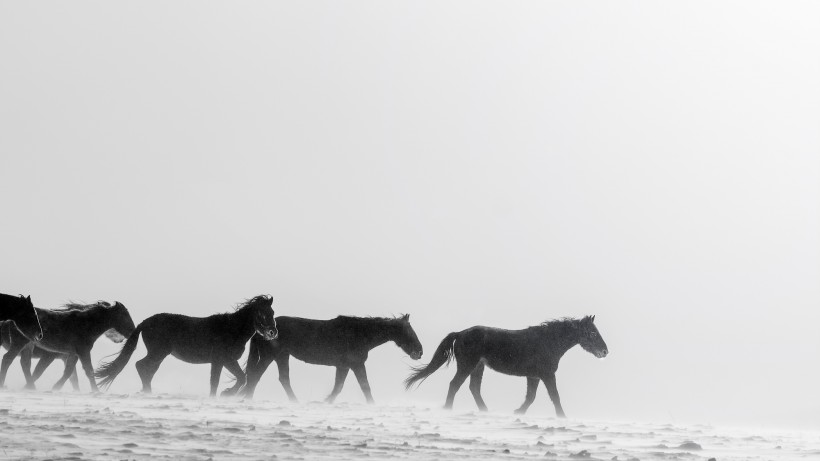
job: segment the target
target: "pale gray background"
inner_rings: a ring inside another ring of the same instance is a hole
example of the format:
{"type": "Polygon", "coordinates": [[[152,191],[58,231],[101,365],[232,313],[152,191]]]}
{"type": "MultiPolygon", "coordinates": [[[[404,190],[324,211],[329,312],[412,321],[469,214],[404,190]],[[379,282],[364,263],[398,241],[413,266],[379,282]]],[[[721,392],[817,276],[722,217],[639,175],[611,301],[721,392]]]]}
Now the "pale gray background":
{"type": "MultiPolygon", "coordinates": [[[[572,417],[778,425],[817,425],[820,412],[820,311],[820,8],[816,2],[245,2],[3,2],[0,6],[0,261],[0,292],[31,294],[37,305],[51,308],[69,300],[120,300],[138,321],[164,310],[206,316],[259,293],[273,294],[277,313],[327,319],[337,314],[386,315],[408,312],[429,356],[445,333],[478,324],[519,328],[554,317],[592,313],[613,354],[603,362],[577,348],[566,354],[557,378],[567,412],[572,417]]],[[[440,406],[453,369],[440,371],[412,394],[400,385],[412,361],[391,345],[374,350],[368,365],[377,402],[419,401],[440,406]]],[[[167,359],[154,382],[156,391],[206,395],[208,367],[167,359]]],[[[523,399],[525,380],[488,372],[484,395],[492,410],[511,412],[523,399]]],[[[333,369],[293,363],[292,382],[303,401],[322,399],[331,388],[333,369]]],[[[140,383],[131,363],[110,392],[136,393],[140,383]]],[[[274,369],[264,377],[259,397],[285,400],[274,369]]],[[[457,412],[475,410],[466,385],[456,401],[457,412]]],[[[352,376],[340,400],[363,401],[352,376]]],[[[94,350],[95,362],[118,348],[103,338],[94,350]]],[[[554,414],[542,387],[533,412],[554,414]]],[[[19,387],[23,381],[16,363],[8,384],[19,387]]],[[[47,388],[59,372],[56,364],[39,387],[47,388]]]]}

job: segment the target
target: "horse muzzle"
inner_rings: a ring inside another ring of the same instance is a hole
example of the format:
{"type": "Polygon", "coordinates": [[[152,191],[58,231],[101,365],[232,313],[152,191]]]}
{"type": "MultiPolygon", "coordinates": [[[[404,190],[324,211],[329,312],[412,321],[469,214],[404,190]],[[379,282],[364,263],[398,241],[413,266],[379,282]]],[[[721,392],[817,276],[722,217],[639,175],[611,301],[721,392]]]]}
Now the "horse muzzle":
{"type": "Polygon", "coordinates": [[[597,358],[602,359],[606,357],[609,353],[608,349],[601,349],[603,350],[596,351],[594,354],[597,358]]]}
{"type": "Polygon", "coordinates": [[[266,330],[262,335],[264,339],[269,340],[273,340],[277,338],[278,336],[278,331],[276,330],[266,330]]]}
{"type": "Polygon", "coordinates": [[[423,353],[422,349],[418,351],[415,351],[408,355],[414,360],[418,360],[422,357],[423,353]]]}

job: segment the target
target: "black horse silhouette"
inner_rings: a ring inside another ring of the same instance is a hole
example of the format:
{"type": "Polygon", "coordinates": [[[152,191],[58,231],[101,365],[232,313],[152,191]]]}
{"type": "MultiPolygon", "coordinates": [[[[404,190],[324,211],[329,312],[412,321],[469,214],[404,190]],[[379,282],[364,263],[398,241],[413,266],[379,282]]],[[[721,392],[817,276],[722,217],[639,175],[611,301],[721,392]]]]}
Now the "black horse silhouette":
{"type": "Polygon", "coordinates": [[[555,374],[560,360],[566,351],[579,344],[587,351],[599,358],[605,357],[608,353],[607,346],[594,323],[594,316],[588,316],[581,319],[566,319],[550,321],[521,330],[508,330],[482,326],[476,326],[462,331],[448,334],[441,342],[428,365],[416,368],[404,383],[408,389],[416,382],[421,382],[446,363],[455,357],[457,368],[455,376],[450,383],[445,408],[452,409],[454,396],[469,375],[470,379],[469,387],[479,409],[485,412],[487,408],[480,394],[480,389],[485,365],[498,372],[527,378],[527,390],[525,400],[516,413],[525,413],[534,400],[539,381],[543,381],[559,417],[565,417],[557,389],[555,374]]]}
{"type": "Polygon", "coordinates": [[[29,295],[25,297],[21,295],[18,297],[5,294],[0,294],[0,324],[7,321],[12,322],[21,333],[32,340],[40,340],[43,336],[43,332],[36,312],[29,295]]]}
{"type": "Polygon", "coordinates": [[[121,341],[134,331],[134,323],[126,307],[117,301],[112,305],[104,300],[93,304],[68,304],[58,310],[36,309],[44,332],[43,340],[35,342],[31,341],[15,329],[4,326],[1,331],[3,344],[9,351],[4,355],[0,369],[0,386],[4,381],[9,367],[16,356],[21,353],[21,363],[27,382],[26,388],[33,389],[36,381],[55,358],[63,358],[65,362],[64,374],[53,387],[54,391],[60,389],[76,370],[76,365],[79,360],[89,380],[93,392],[98,392],[90,353],[96,340],[103,334],[112,330],[109,335],[121,341]],[[34,375],[30,373],[31,360],[34,348],[42,350],[34,375]]]}
{"type": "Polygon", "coordinates": [[[148,354],[135,364],[142,382],[142,393],[152,392],[151,381],[162,362],[169,354],[190,364],[211,363],[210,395],[215,396],[223,366],[237,378],[237,384],[245,384],[245,375],[237,361],[244,352],[246,342],[257,333],[265,339],[276,339],[277,333],[271,296],[260,295],[248,300],[233,312],[213,315],[206,317],[192,317],[176,314],[165,313],[153,315],[140,323],[128,338],[117,358],[100,366],[95,375],[102,379],[99,386],[107,388],[124,368],[134,351],[141,333],[148,354]]]}
{"type": "MultiPolygon", "coordinates": [[[[289,373],[289,359],[291,355],[307,363],[336,367],[335,386],[325,401],[332,402],[341,391],[349,370],[353,370],[368,403],[374,403],[367,375],[365,365],[370,350],[389,341],[393,341],[415,361],[422,356],[423,349],[409,321],[409,314],[397,318],[385,318],[341,316],[330,320],[318,320],[290,317],[278,317],[279,338],[274,341],[266,341],[261,338],[252,338],[247,366],[247,383],[242,391],[247,398],[251,398],[261,377],[272,361],[276,361],[279,372],[279,380],[291,401],[297,401],[290,384],[289,373]]],[[[229,394],[237,392],[242,385],[238,384],[225,392],[229,394]]]]}

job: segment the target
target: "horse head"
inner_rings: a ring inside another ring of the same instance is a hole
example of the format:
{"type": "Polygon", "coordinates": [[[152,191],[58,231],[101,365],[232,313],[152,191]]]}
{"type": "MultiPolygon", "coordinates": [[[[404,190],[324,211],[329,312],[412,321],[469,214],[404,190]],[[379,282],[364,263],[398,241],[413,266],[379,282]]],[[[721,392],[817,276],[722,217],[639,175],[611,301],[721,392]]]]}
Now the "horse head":
{"type": "Polygon", "coordinates": [[[409,314],[405,314],[397,319],[398,324],[398,328],[397,332],[392,339],[402,350],[414,360],[417,360],[421,358],[423,353],[423,348],[418,338],[409,321],[409,314]]]}
{"type": "Polygon", "coordinates": [[[594,323],[595,315],[587,316],[577,322],[580,335],[579,342],[582,348],[593,355],[598,358],[605,358],[608,354],[608,349],[605,342],[594,323]]]}
{"type": "Polygon", "coordinates": [[[255,331],[266,340],[272,340],[278,338],[278,332],[274,315],[274,311],[272,308],[272,297],[261,295],[252,299],[250,303],[253,307],[253,323],[255,331]]]}
{"type": "Polygon", "coordinates": [[[14,315],[10,320],[13,320],[17,328],[23,335],[32,340],[39,341],[43,338],[43,331],[38,316],[31,300],[30,296],[19,295],[19,300],[14,315]]]}
{"type": "Polygon", "coordinates": [[[120,343],[132,334],[135,329],[135,325],[126,307],[121,303],[115,301],[114,305],[106,308],[111,316],[112,327],[104,333],[107,338],[116,343],[120,343]]]}

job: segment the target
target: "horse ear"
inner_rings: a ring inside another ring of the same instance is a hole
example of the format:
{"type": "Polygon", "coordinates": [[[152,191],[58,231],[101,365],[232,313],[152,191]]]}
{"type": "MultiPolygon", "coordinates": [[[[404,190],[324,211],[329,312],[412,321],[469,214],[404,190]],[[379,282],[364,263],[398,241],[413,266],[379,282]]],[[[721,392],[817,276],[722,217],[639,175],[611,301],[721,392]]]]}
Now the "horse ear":
{"type": "Polygon", "coordinates": [[[595,315],[592,315],[591,318],[591,322],[594,323],[595,317],[595,315]]]}
{"type": "Polygon", "coordinates": [[[31,298],[29,294],[27,297],[26,296],[27,301],[31,302],[31,298]]]}
{"type": "Polygon", "coordinates": [[[410,314],[408,313],[409,314],[405,314],[402,316],[402,320],[409,322],[410,314]]]}

